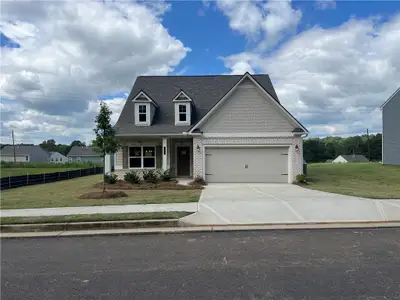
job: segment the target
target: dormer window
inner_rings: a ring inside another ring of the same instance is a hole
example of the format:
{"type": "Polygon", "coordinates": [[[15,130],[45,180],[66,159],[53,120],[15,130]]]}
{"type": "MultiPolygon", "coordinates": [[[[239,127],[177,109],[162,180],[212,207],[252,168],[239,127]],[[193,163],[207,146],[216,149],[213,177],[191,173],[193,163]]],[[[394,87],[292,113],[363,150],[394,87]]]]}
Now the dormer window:
{"type": "Polygon", "coordinates": [[[175,125],[190,125],[191,123],[191,114],[192,100],[187,94],[182,91],[181,91],[174,97],[173,102],[175,102],[175,125]]]}
{"type": "Polygon", "coordinates": [[[145,104],[143,105],[138,105],[138,109],[139,123],[143,123],[147,122],[147,108],[145,104]]]}
{"type": "Polygon", "coordinates": [[[151,120],[153,119],[156,107],[158,107],[158,106],[144,91],[140,91],[132,101],[134,102],[135,116],[135,125],[138,126],[150,126],[151,124],[151,120]]]}

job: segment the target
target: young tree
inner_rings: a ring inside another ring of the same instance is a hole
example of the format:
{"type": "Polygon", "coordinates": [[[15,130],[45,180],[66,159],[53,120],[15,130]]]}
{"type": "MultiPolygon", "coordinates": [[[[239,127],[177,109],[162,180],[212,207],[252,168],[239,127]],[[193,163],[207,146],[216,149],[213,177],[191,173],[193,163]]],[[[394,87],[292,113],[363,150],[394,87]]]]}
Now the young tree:
{"type": "MultiPolygon", "coordinates": [[[[103,158],[103,162],[105,165],[105,158],[106,154],[111,154],[117,152],[120,147],[116,138],[114,129],[110,123],[111,119],[112,112],[103,100],[100,104],[100,109],[99,114],[95,117],[96,128],[93,129],[96,135],[96,139],[92,141],[94,150],[100,154],[103,158]]],[[[103,176],[103,192],[105,192],[105,173],[103,176]]]]}

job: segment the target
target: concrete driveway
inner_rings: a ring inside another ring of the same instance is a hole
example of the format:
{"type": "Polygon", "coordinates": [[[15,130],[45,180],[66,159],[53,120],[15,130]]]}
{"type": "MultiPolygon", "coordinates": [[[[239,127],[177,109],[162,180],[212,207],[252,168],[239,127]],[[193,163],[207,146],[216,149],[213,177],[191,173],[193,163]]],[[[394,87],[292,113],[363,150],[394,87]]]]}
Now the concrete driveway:
{"type": "Polygon", "coordinates": [[[400,200],[389,199],[385,200],[379,200],[362,198],[316,191],[289,184],[209,184],[203,191],[199,203],[198,212],[180,220],[186,224],[194,225],[247,224],[274,223],[334,222],[347,221],[400,221],[400,200]]]}

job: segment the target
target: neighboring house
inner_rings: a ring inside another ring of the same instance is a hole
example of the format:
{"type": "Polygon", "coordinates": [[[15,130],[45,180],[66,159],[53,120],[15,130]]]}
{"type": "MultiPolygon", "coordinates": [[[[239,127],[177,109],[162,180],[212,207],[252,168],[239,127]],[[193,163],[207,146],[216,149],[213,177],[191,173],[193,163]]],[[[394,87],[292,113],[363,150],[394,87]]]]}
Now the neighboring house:
{"type": "Polygon", "coordinates": [[[49,162],[54,163],[64,163],[68,162],[68,158],[62,154],[58,152],[50,152],[49,161],[49,162]]]}
{"type": "Polygon", "coordinates": [[[333,159],[328,159],[324,162],[328,163],[332,163],[333,161],[333,159]]]}
{"type": "Polygon", "coordinates": [[[400,86],[389,98],[381,107],[382,111],[383,132],[382,137],[382,163],[389,165],[400,165],[400,86]]]}
{"type": "Polygon", "coordinates": [[[191,177],[201,176],[209,182],[293,182],[296,175],[303,173],[303,146],[302,137],[308,134],[308,130],[283,107],[278,98],[268,75],[251,75],[247,73],[242,75],[191,76],[141,76],[137,78],[115,126],[117,138],[122,147],[115,155],[115,173],[121,178],[128,170],[159,169],[171,169],[176,177],[191,177]]]}
{"type": "Polygon", "coordinates": [[[73,146],[67,155],[68,159],[68,162],[87,162],[98,163],[102,163],[103,161],[99,153],[95,152],[91,147],[87,147],[73,146]]]}
{"type": "MultiPolygon", "coordinates": [[[[37,145],[15,145],[15,162],[48,162],[49,153],[37,145]]],[[[14,162],[14,147],[11,145],[6,145],[1,149],[0,156],[0,160],[8,162],[14,162]]]]}
{"type": "Polygon", "coordinates": [[[353,154],[349,155],[340,155],[331,162],[334,163],[365,163],[369,162],[367,158],[365,156],[361,155],[358,155],[353,154]]]}

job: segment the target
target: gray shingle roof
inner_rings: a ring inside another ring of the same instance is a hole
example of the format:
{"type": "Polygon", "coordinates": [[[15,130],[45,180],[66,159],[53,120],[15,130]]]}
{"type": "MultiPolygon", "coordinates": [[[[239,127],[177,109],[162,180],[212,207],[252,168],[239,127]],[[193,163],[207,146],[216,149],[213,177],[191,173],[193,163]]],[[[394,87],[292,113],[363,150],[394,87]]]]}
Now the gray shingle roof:
{"type": "Polygon", "coordinates": [[[343,158],[348,162],[369,162],[367,158],[365,156],[361,155],[342,155],[343,158]]]}
{"type": "MultiPolygon", "coordinates": [[[[214,75],[212,76],[143,76],[137,77],[131,92],[126,102],[115,127],[117,134],[158,134],[181,133],[187,131],[197,123],[244,75],[214,75]],[[134,104],[132,100],[140,91],[144,91],[158,106],[151,126],[135,126],[134,119],[134,104]],[[193,101],[194,107],[190,126],[175,126],[175,116],[173,99],[181,90],[187,94],[193,101]]],[[[251,76],[279,103],[278,98],[268,75],[264,74],[251,76]]]]}
{"type": "MultiPolygon", "coordinates": [[[[33,155],[37,154],[41,155],[45,153],[48,154],[48,152],[39,146],[37,145],[15,145],[15,154],[18,155],[33,155]]],[[[14,154],[13,146],[11,145],[6,145],[1,149],[0,154],[2,156],[13,156],[14,154]]]]}
{"type": "Polygon", "coordinates": [[[94,151],[91,147],[87,147],[73,146],[67,155],[68,156],[100,156],[100,154],[94,151]]]}

